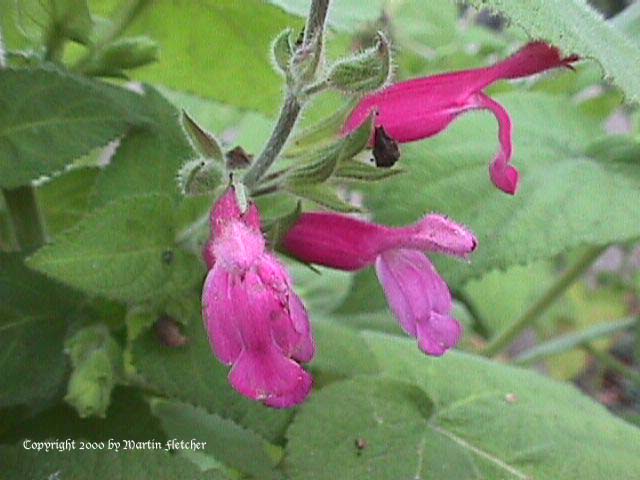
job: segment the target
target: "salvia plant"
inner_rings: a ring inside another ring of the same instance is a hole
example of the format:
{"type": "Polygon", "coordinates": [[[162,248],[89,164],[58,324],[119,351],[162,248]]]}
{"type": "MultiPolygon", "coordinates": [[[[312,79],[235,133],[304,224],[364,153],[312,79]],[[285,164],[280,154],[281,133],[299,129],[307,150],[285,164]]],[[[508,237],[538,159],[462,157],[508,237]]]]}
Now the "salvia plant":
{"type": "Polygon", "coordinates": [[[640,479],[640,115],[640,2],[604,0],[361,0],[0,0],[0,479],[414,479],[581,479],[640,479]]]}

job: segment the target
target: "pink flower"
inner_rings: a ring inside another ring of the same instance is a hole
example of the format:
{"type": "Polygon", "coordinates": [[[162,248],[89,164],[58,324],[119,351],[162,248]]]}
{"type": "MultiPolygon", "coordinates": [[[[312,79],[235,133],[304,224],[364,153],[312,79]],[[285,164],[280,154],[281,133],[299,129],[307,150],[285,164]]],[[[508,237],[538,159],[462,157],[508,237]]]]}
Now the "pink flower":
{"type": "Polygon", "coordinates": [[[302,261],[349,271],[359,270],[374,265],[391,309],[405,332],[417,338],[420,349],[429,355],[440,356],[457,344],[462,334],[462,327],[452,315],[452,299],[448,288],[429,260],[422,252],[437,252],[464,258],[476,248],[477,242],[473,234],[463,227],[441,215],[431,214],[416,224],[401,228],[393,228],[361,221],[348,216],[330,213],[304,213],[284,238],[283,245],[288,252],[302,261]]]}
{"type": "Polygon", "coordinates": [[[265,241],[260,231],[260,215],[253,203],[244,214],[239,208],[234,191],[231,187],[214,206],[211,219],[213,238],[205,247],[204,256],[210,269],[204,284],[202,299],[203,317],[213,351],[220,361],[232,367],[229,376],[230,383],[239,393],[272,407],[281,408],[291,407],[303,402],[311,391],[312,377],[297,363],[311,361],[315,350],[307,313],[300,299],[293,291],[289,274],[277,259],[265,249],[265,241]]]}
{"type": "Polygon", "coordinates": [[[444,74],[401,82],[363,98],[348,118],[343,130],[345,135],[355,130],[374,112],[376,127],[382,127],[391,138],[400,143],[411,142],[436,135],[444,130],[461,114],[469,110],[484,109],[491,111],[498,121],[500,150],[490,167],[490,175],[494,184],[506,193],[515,194],[518,188],[519,171],[509,164],[513,155],[512,136],[512,122],[505,108],[482,91],[498,80],[521,78],[562,66],[568,67],[579,58],[574,56],[563,58],[557,49],[542,42],[535,42],[527,45],[513,56],[490,67],[444,74]]]}

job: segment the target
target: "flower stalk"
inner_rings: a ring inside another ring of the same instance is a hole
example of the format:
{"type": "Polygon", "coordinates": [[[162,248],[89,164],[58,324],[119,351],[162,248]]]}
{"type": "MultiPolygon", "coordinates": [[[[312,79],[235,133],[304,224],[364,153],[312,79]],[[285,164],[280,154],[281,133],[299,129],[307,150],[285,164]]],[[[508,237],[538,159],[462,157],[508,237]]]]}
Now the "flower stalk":
{"type": "MultiPolygon", "coordinates": [[[[250,191],[255,187],[278,157],[289,137],[296,123],[302,108],[302,104],[296,93],[289,88],[276,125],[265,147],[245,176],[243,182],[250,191]]],[[[310,48],[313,43],[318,53],[322,47],[322,38],[324,26],[329,5],[329,0],[312,0],[310,11],[305,30],[303,42],[301,49],[310,48]]],[[[320,54],[312,55],[316,59],[310,70],[314,75],[319,62],[320,54]]]]}
{"type": "Polygon", "coordinates": [[[488,357],[493,357],[497,355],[507,348],[524,330],[535,323],[566,291],[593,263],[608,246],[591,247],[586,253],[553,284],[541,298],[530,307],[514,322],[505,330],[499,334],[495,339],[491,341],[482,354],[488,357]]]}

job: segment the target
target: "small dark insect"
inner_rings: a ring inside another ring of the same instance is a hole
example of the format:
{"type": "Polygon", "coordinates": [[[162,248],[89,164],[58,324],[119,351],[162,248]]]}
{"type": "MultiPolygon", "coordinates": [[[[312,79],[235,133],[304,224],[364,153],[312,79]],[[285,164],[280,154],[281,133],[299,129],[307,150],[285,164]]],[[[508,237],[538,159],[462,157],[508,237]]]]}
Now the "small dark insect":
{"type": "Polygon", "coordinates": [[[382,168],[390,168],[400,159],[400,151],[397,142],[388,135],[382,126],[375,128],[374,135],[374,143],[373,154],[376,166],[382,168]]]}
{"type": "Polygon", "coordinates": [[[362,450],[366,449],[368,446],[366,439],[360,437],[355,440],[355,446],[357,450],[356,454],[359,456],[362,454],[362,450]]]}
{"type": "Polygon", "coordinates": [[[226,158],[227,166],[229,170],[235,170],[247,168],[251,163],[253,159],[253,155],[248,153],[240,146],[236,146],[236,147],[230,150],[225,154],[226,158]]]}
{"type": "Polygon", "coordinates": [[[162,254],[162,260],[166,265],[170,265],[173,261],[174,257],[174,252],[171,250],[165,250],[162,254]]]}
{"type": "Polygon", "coordinates": [[[176,320],[167,315],[163,315],[155,322],[155,331],[160,343],[166,347],[173,348],[177,348],[185,346],[189,341],[188,337],[184,336],[176,320]]]}

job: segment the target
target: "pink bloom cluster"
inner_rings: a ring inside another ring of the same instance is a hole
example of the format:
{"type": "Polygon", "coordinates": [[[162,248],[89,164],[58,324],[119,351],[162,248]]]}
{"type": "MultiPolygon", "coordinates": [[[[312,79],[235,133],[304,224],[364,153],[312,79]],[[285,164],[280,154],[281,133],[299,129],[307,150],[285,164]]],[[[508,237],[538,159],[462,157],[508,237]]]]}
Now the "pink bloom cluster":
{"type": "Polygon", "coordinates": [[[542,42],[535,42],[527,45],[512,57],[489,67],[444,74],[401,82],[363,98],[353,111],[344,126],[343,133],[348,134],[354,131],[374,112],[376,127],[383,127],[388,136],[400,143],[410,142],[434,136],[446,129],[459,115],[470,110],[483,109],[491,111],[498,121],[500,149],[490,166],[490,175],[494,184],[506,193],[515,194],[519,184],[519,172],[510,163],[513,155],[512,136],[512,123],[506,108],[483,92],[485,88],[499,80],[521,78],[559,67],[568,66],[578,58],[574,56],[563,58],[557,49],[542,42]]]}
{"type": "Polygon", "coordinates": [[[299,297],[293,292],[290,276],[282,265],[265,247],[265,241],[260,229],[260,215],[255,205],[251,204],[245,213],[241,212],[234,190],[230,188],[215,205],[211,217],[212,239],[205,248],[204,256],[210,270],[205,280],[202,297],[203,318],[214,353],[222,363],[232,366],[229,376],[230,383],[239,393],[272,407],[283,408],[299,404],[309,395],[313,379],[297,362],[310,362],[313,357],[315,348],[307,313],[299,297]]]}
{"type": "MultiPolygon", "coordinates": [[[[260,228],[260,214],[252,203],[244,213],[238,204],[234,190],[230,187],[214,206],[211,218],[212,238],[203,251],[209,270],[202,293],[203,316],[213,350],[221,362],[232,366],[229,376],[230,383],[241,394],[276,408],[290,407],[301,403],[310,393],[312,378],[299,364],[311,361],[315,349],[307,313],[299,297],[294,293],[289,275],[280,262],[267,249],[260,228]]],[[[452,299],[449,289],[424,253],[438,253],[465,258],[477,248],[477,239],[468,229],[441,215],[431,214],[412,226],[394,228],[363,221],[344,215],[317,212],[303,214],[283,240],[284,249],[302,261],[354,272],[374,265],[391,309],[405,332],[416,338],[420,349],[428,355],[439,356],[455,346],[462,336],[462,327],[452,314],[452,299]]],[[[505,108],[482,91],[497,80],[525,77],[552,68],[570,65],[577,57],[562,58],[557,49],[539,42],[529,44],[512,57],[487,68],[451,73],[399,83],[362,99],[342,129],[345,134],[353,132],[374,112],[376,129],[390,147],[391,161],[396,159],[396,142],[409,142],[435,135],[447,128],[458,115],[473,109],[489,109],[499,122],[500,151],[490,166],[491,179],[496,186],[507,193],[516,194],[520,173],[510,164],[513,152],[511,119],[505,108]]]]}
{"type": "Polygon", "coordinates": [[[282,242],[285,249],[294,256],[303,261],[349,271],[358,270],[374,265],[391,309],[405,332],[418,340],[419,349],[430,355],[439,356],[457,344],[462,334],[462,326],[452,315],[452,301],[448,287],[423,252],[443,253],[464,258],[476,248],[477,242],[473,234],[464,227],[440,215],[429,215],[415,225],[402,228],[393,228],[358,220],[348,216],[329,213],[304,213],[282,242]]]}

